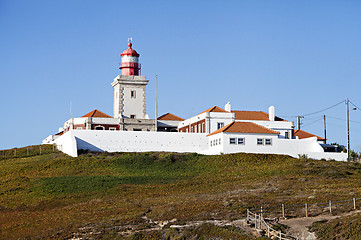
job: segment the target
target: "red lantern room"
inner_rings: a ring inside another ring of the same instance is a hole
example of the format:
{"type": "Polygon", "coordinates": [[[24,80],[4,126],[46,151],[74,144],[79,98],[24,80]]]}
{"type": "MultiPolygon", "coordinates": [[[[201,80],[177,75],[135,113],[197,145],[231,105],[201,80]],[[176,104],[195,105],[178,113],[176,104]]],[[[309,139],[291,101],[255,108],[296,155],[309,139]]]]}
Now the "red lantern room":
{"type": "Polygon", "coordinates": [[[121,75],[139,75],[140,69],[140,63],[138,63],[139,59],[139,54],[133,49],[132,48],[132,44],[130,41],[128,44],[128,49],[127,49],[122,53],[121,54],[121,63],[119,67],[120,70],[121,68],[121,75]]]}

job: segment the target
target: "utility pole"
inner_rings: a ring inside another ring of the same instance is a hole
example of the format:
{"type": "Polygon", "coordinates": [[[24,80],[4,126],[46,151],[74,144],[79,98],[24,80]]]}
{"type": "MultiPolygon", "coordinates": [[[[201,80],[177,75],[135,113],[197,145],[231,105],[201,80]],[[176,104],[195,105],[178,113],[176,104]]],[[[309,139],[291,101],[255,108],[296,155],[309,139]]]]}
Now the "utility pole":
{"type": "Polygon", "coordinates": [[[324,114],[324,131],[325,145],[327,140],[326,137],[326,117],[324,114]]]}
{"type": "Polygon", "coordinates": [[[157,124],[158,108],[158,97],[157,93],[158,83],[158,75],[156,75],[156,97],[155,112],[155,132],[157,132],[157,124]]]}
{"type": "Polygon", "coordinates": [[[347,107],[347,157],[348,155],[347,159],[348,161],[352,160],[350,158],[350,134],[349,119],[349,100],[347,97],[346,101],[347,107]]]}
{"type": "Polygon", "coordinates": [[[300,129],[301,123],[301,118],[305,118],[302,116],[297,116],[297,129],[300,129]]]}

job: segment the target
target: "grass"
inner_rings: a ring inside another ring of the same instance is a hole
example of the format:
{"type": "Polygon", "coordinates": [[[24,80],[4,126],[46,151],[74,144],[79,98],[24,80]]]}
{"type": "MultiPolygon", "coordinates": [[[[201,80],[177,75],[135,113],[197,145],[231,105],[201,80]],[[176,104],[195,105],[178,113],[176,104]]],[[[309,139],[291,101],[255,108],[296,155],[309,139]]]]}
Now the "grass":
{"type": "Polygon", "coordinates": [[[315,232],[319,240],[320,239],[361,239],[361,214],[359,213],[351,216],[347,216],[335,219],[329,221],[325,221],[315,222],[310,228],[310,230],[315,232]]]}
{"type": "MultiPolygon", "coordinates": [[[[11,157],[11,151],[7,150],[7,156],[0,155],[0,239],[69,238],[84,228],[99,229],[101,237],[112,239],[115,235],[114,227],[132,226],[141,229],[149,227],[142,217],[145,215],[152,220],[170,220],[175,218],[179,221],[214,219],[236,219],[243,218],[247,208],[258,208],[262,206],[278,206],[282,203],[287,205],[322,202],[333,200],[349,199],[361,196],[361,165],[357,163],[348,163],[329,161],[315,161],[307,159],[297,159],[280,155],[254,154],[238,154],[211,156],[205,156],[197,154],[157,153],[99,153],[85,152],[76,159],[59,152],[53,152],[52,146],[42,146],[42,152],[27,156],[27,148],[17,149],[18,157],[11,157]]],[[[182,236],[203,235],[207,232],[215,231],[223,236],[235,236],[239,234],[247,238],[244,234],[230,229],[203,230],[210,226],[204,226],[183,234],[182,236]]],[[[159,236],[165,237],[165,232],[153,232],[149,238],[159,236]]],[[[36,150],[40,146],[31,146],[36,150]]]]}

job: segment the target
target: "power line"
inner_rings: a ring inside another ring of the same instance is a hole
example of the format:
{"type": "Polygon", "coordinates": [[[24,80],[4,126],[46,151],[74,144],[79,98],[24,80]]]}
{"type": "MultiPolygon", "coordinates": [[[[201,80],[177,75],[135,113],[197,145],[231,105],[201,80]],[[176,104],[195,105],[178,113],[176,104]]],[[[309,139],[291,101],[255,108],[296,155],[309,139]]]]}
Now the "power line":
{"type": "Polygon", "coordinates": [[[320,118],[310,123],[303,125],[303,127],[305,127],[313,124],[323,119],[323,118],[324,117],[320,118]]]}
{"type": "MultiPolygon", "coordinates": [[[[331,106],[321,110],[314,112],[302,115],[285,116],[280,116],[278,117],[285,118],[296,118],[300,116],[302,116],[303,117],[312,115],[323,112],[330,109],[335,107],[341,104],[341,103],[345,103],[345,100],[343,100],[331,106]]],[[[360,109],[361,111],[361,108],[359,108],[360,109]]]]}
{"type": "Polygon", "coordinates": [[[345,100],[340,101],[342,102],[338,102],[338,103],[331,106],[327,108],[314,112],[307,114],[302,115],[302,116],[306,116],[313,115],[318,113],[323,112],[339,105],[342,103],[345,103],[345,100]]]}
{"type": "Polygon", "coordinates": [[[355,105],[353,102],[349,101],[353,106],[359,110],[361,110],[361,108],[355,105]]]}
{"type": "MultiPolygon", "coordinates": [[[[326,117],[333,119],[342,121],[346,122],[346,119],[339,118],[331,116],[326,115],[326,117]]],[[[356,121],[350,120],[350,122],[357,123],[361,124],[361,122],[360,121],[356,121]]]]}

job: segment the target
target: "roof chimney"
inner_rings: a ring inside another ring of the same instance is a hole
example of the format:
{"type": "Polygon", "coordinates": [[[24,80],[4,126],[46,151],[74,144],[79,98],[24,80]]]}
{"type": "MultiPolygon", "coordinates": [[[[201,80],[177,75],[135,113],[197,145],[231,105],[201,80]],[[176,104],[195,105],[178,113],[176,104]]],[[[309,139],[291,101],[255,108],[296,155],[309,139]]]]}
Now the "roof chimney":
{"type": "Polygon", "coordinates": [[[231,105],[229,101],[228,101],[226,105],[225,106],[225,110],[229,112],[231,112],[231,105]]]}
{"type": "Polygon", "coordinates": [[[269,120],[271,121],[275,121],[275,107],[274,106],[270,106],[269,109],[269,120]]]}

